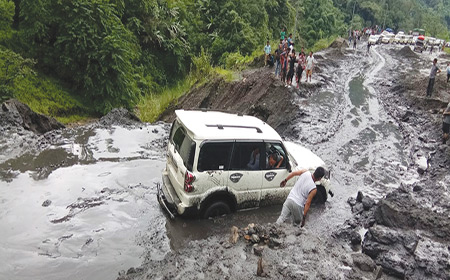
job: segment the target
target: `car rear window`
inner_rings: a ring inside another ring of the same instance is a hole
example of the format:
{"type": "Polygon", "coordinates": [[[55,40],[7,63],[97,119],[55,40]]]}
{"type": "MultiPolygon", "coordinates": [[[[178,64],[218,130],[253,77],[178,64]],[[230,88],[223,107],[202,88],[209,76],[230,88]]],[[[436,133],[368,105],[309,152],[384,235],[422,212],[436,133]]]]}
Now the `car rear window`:
{"type": "Polygon", "coordinates": [[[220,143],[206,143],[202,145],[200,150],[198,163],[197,167],[198,171],[217,170],[229,170],[230,157],[231,155],[233,144],[232,142],[222,142],[220,143]]]}
{"type": "Polygon", "coordinates": [[[196,144],[189,136],[186,132],[186,130],[182,127],[178,127],[175,132],[172,139],[172,143],[174,144],[175,148],[175,150],[179,153],[181,158],[182,158],[184,165],[190,172],[191,170],[192,172],[194,159],[196,144]]]}

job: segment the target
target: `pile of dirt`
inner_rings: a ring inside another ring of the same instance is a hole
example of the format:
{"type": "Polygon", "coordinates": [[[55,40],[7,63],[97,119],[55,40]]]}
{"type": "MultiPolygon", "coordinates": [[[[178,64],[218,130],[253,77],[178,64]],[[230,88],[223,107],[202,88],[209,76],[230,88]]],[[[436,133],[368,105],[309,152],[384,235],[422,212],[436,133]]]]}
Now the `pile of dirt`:
{"type": "Polygon", "coordinates": [[[397,52],[398,55],[407,58],[418,58],[418,55],[408,46],[406,46],[404,47],[398,51],[397,52]]]}
{"type": "Polygon", "coordinates": [[[114,108],[106,115],[101,118],[98,122],[99,125],[104,126],[120,125],[121,126],[132,126],[142,122],[141,121],[137,116],[126,109],[124,108],[114,108]]]}
{"type": "Polygon", "coordinates": [[[47,132],[52,130],[64,128],[65,126],[54,119],[41,114],[39,114],[31,110],[27,105],[20,102],[14,99],[10,99],[3,103],[0,112],[0,126],[8,128],[16,127],[22,127],[27,130],[31,131],[37,134],[43,134],[47,132]]]}
{"type": "Polygon", "coordinates": [[[348,45],[347,40],[343,39],[345,38],[339,37],[337,38],[333,41],[329,47],[330,48],[335,48],[339,49],[348,47],[348,45]]]}

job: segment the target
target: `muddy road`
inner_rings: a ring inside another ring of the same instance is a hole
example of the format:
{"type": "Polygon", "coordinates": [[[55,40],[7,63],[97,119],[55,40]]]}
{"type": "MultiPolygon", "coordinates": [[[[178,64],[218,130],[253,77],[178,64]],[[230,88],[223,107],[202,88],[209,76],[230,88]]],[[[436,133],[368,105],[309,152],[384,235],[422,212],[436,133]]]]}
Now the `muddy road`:
{"type": "MultiPolygon", "coordinates": [[[[2,226],[0,233],[0,275],[6,279],[255,279],[260,256],[254,253],[254,246],[261,246],[264,277],[276,279],[449,279],[449,222],[450,148],[440,143],[441,123],[439,111],[450,98],[449,89],[438,79],[433,99],[424,99],[428,72],[433,55],[425,54],[415,55],[399,46],[376,46],[367,53],[364,43],[355,51],[350,49],[328,49],[316,55],[318,70],[313,74],[314,82],[299,89],[287,88],[272,78],[269,69],[252,70],[228,87],[238,90],[246,99],[245,91],[262,91],[250,113],[266,119],[288,140],[302,144],[323,158],[332,171],[332,187],[335,194],[324,206],[313,206],[303,229],[285,225],[278,227],[273,225],[281,210],[281,205],[240,212],[210,220],[167,219],[157,202],[155,184],[161,181],[160,175],[165,163],[165,144],[170,126],[168,122],[145,125],[116,111],[96,123],[81,127],[60,129],[38,135],[16,126],[2,124],[0,138],[0,222],[2,226]],[[235,245],[229,242],[230,228],[237,225],[242,235],[252,223],[260,225],[272,238],[272,246],[254,245],[241,237],[235,245]],[[274,117],[278,105],[293,112],[274,117]],[[414,224],[401,221],[398,215],[421,222],[414,224]],[[362,192],[365,198],[355,201],[358,191],[362,192]],[[397,204],[406,207],[403,212],[392,206],[397,204]],[[408,242],[396,236],[412,236],[408,242]],[[258,80],[265,80],[268,85],[258,84],[258,80]],[[419,207],[425,207],[415,216],[419,207]]],[[[196,102],[216,106],[206,88],[196,102]]],[[[165,120],[170,121],[170,112],[166,112],[165,120]]],[[[442,63],[450,58],[439,57],[442,63]]]]}

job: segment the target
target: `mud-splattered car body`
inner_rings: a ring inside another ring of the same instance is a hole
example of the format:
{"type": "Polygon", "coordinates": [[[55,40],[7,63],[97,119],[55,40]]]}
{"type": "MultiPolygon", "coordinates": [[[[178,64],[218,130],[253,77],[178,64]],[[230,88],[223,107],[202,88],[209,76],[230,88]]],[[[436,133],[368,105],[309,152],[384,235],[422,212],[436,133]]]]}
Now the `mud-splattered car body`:
{"type": "MultiPolygon", "coordinates": [[[[285,188],[279,188],[280,183],[293,169],[304,168],[312,170],[319,166],[323,166],[324,162],[309,150],[294,143],[285,143],[274,129],[256,117],[212,111],[188,110],[176,110],[177,119],[173,122],[169,138],[166,168],[162,171],[163,183],[158,188],[158,200],[162,206],[172,217],[176,215],[205,217],[219,215],[242,209],[282,203],[286,198],[296,180],[291,180],[285,188]],[[273,154],[277,162],[271,167],[268,159],[273,154]]],[[[329,179],[325,178],[320,183],[329,189],[329,179]]]]}

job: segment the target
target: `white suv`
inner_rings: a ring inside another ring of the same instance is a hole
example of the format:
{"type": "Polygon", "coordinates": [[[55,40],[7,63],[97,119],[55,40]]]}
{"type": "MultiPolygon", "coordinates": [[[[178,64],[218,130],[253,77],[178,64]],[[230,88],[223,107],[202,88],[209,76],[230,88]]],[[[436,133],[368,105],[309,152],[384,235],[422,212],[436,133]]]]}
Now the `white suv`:
{"type": "MultiPolygon", "coordinates": [[[[162,185],[158,185],[158,200],[161,205],[170,215],[197,216],[205,218],[229,213],[236,210],[283,203],[296,180],[290,180],[285,188],[280,188],[280,182],[286,178],[290,171],[297,169],[304,168],[314,171],[318,166],[323,166],[324,162],[309,150],[299,145],[289,142],[283,142],[280,136],[272,127],[255,117],[214,111],[198,110],[176,110],[176,117],[170,132],[167,155],[167,163],[162,175],[162,185]]],[[[330,185],[329,174],[319,182],[317,200],[325,203],[330,185]]]]}

